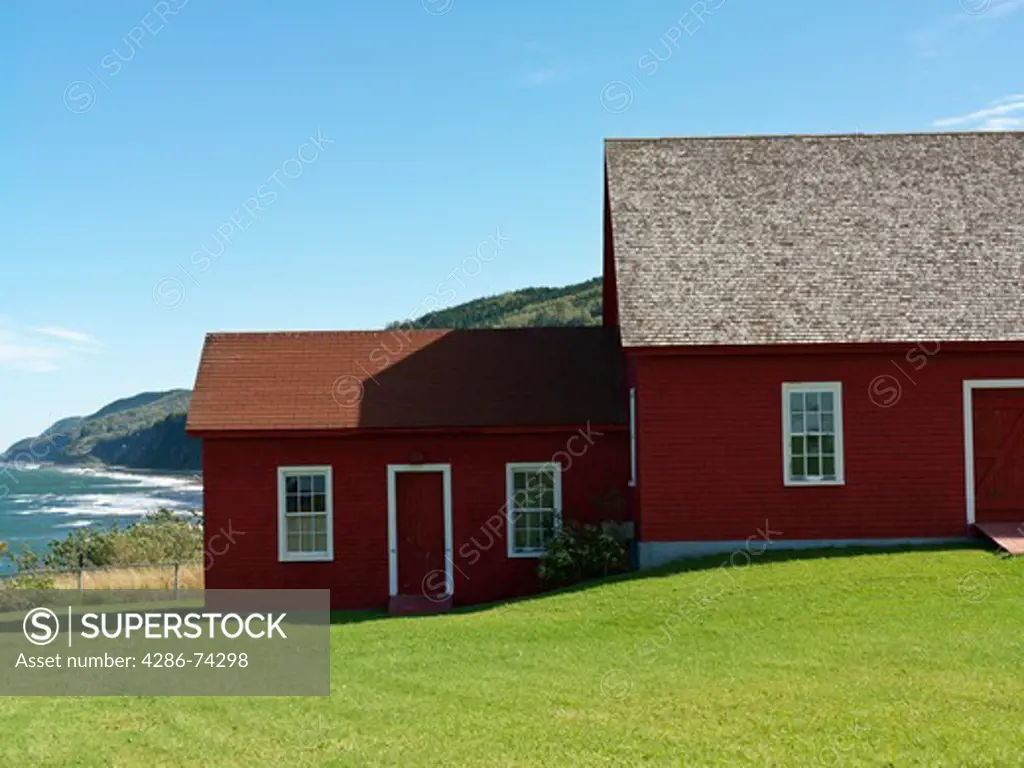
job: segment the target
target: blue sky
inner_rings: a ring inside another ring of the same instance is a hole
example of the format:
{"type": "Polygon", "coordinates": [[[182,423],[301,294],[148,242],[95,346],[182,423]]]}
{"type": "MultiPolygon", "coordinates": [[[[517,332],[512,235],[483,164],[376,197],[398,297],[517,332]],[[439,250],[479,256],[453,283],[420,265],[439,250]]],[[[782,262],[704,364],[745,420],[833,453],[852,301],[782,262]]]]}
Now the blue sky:
{"type": "Polygon", "coordinates": [[[433,308],[524,286],[566,284],[597,275],[600,271],[602,138],[622,136],[1024,129],[1024,0],[930,0],[755,3],[751,0],[612,2],[439,0],[217,4],[205,0],[127,1],[84,4],[23,0],[0,6],[0,97],[6,173],[0,201],[0,447],[55,421],[140,391],[191,385],[204,333],[213,330],[371,328],[433,308]]]}

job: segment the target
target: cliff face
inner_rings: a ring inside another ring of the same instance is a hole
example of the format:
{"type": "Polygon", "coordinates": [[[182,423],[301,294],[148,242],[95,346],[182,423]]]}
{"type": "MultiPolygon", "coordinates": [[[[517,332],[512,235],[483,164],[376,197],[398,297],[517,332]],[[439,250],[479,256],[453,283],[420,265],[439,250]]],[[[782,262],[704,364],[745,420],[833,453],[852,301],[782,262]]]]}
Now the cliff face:
{"type": "Polygon", "coordinates": [[[161,422],[119,438],[110,438],[97,441],[89,454],[106,464],[128,467],[161,470],[200,470],[200,440],[185,435],[186,412],[169,416],[161,422]]]}
{"type": "Polygon", "coordinates": [[[196,470],[200,468],[200,441],[186,436],[184,427],[191,395],[190,390],[173,390],[165,392],[145,393],[111,403],[90,416],[62,419],[38,436],[17,442],[0,456],[0,460],[53,462],[59,464],[107,464],[141,469],[196,470]]]}

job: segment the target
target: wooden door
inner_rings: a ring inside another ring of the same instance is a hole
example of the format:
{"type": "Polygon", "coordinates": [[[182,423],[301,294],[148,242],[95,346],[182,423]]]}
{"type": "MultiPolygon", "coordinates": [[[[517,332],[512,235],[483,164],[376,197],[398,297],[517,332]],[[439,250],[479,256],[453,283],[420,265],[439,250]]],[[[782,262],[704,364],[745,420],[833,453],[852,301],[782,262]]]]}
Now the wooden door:
{"type": "Polygon", "coordinates": [[[429,597],[435,597],[438,587],[443,592],[445,580],[444,474],[439,471],[424,472],[399,472],[396,476],[396,503],[398,582],[398,595],[418,595],[430,591],[429,597]]]}
{"type": "Polygon", "coordinates": [[[975,522],[1024,522],[1024,389],[974,389],[973,396],[975,495],[975,522]]]}

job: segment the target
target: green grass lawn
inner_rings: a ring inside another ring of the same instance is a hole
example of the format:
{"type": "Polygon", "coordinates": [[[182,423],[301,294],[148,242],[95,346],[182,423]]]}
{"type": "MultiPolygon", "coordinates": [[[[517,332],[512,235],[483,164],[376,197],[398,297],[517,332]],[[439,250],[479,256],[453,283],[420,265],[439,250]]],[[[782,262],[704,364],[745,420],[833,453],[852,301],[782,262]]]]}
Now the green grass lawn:
{"type": "Polygon", "coordinates": [[[721,567],[722,558],[515,603],[430,618],[342,617],[332,629],[332,694],[329,699],[161,698],[0,699],[0,763],[11,765],[89,765],[539,764],[976,765],[1018,765],[1024,758],[1024,561],[1001,559],[990,551],[963,549],[780,559],[755,557],[753,566],[721,567]]]}

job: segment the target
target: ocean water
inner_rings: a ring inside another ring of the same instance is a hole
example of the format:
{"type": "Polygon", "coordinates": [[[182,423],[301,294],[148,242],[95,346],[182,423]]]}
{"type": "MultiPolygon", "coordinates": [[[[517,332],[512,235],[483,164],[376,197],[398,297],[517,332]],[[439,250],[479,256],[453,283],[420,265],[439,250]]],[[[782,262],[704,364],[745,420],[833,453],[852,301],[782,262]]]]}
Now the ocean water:
{"type": "MultiPolygon", "coordinates": [[[[65,537],[70,529],[93,526],[110,526],[113,522],[126,523],[140,519],[148,513],[163,508],[181,511],[202,510],[202,484],[196,474],[163,475],[150,473],[78,468],[57,468],[33,465],[0,465],[0,540],[7,542],[12,550],[18,551],[27,543],[35,552],[42,552],[49,541],[65,537]]],[[[6,557],[0,560],[0,573],[10,569],[6,557]]]]}

